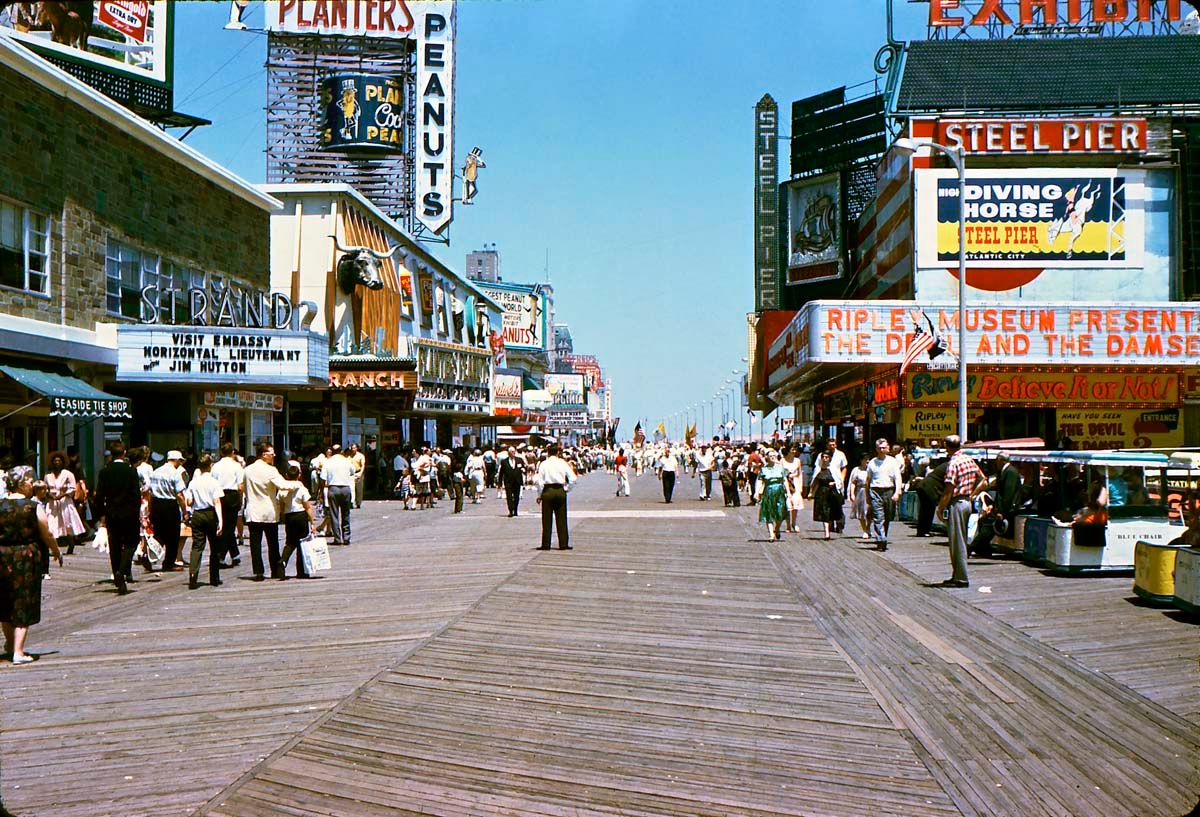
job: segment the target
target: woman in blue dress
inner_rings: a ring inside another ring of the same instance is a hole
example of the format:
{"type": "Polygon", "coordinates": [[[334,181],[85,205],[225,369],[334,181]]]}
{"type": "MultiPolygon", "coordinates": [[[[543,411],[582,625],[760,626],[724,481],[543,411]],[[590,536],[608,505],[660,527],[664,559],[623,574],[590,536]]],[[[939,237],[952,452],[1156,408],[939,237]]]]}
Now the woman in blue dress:
{"type": "Polygon", "coordinates": [[[787,503],[791,488],[785,468],[780,464],[780,457],[776,451],[770,450],[767,454],[767,464],[762,470],[759,476],[762,491],[759,506],[759,521],[767,524],[769,541],[777,541],[780,536],[780,528],[787,515],[787,503]]]}

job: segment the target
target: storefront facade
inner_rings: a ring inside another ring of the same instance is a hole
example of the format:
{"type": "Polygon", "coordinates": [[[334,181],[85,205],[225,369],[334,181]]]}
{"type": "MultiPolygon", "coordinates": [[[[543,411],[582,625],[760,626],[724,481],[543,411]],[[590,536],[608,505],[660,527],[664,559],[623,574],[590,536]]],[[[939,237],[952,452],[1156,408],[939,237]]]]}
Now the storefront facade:
{"type": "Polygon", "coordinates": [[[221,295],[266,288],[269,214],[276,201],[66,73],[5,38],[0,38],[0,91],[5,99],[23,101],[6,109],[0,147],[0,363],[76,382],[55,392],[44,378],[0,378],[0,445],[15,462],[30,460],[41,471],[47,451],[77,447],[88,472],[99,464],[105,440],[121,437],[133,444],[170,439],[195,445],[198,425],[192,385],[163,388],[155,367],[138,384],[118,380],[117,327],[190,323],[199,302],[190,302],[185,293],[200,290],[211,304],[221,295]],[[61,410],[53,401],[88,387],[125,404],[124,410],[61,410]],[[51,394],[35,393],[40,382],[51,394]]]}
{"type": "Polygon", "coordinates": [[[502,307],[474,284],[444,265],[354,188],[343,184],[264,185],[261,189],[283,203],[271,221],[271,284],[303,306],[307,319],[329,336],[329,377],[322,387],[290,391],[283,424],[290,449],[306,453],[333,443],[358,443],[372,460],[394,446],[476,444],[490,438],[497,419],[492,409],[493,340],[499,337],[502,307]]]}

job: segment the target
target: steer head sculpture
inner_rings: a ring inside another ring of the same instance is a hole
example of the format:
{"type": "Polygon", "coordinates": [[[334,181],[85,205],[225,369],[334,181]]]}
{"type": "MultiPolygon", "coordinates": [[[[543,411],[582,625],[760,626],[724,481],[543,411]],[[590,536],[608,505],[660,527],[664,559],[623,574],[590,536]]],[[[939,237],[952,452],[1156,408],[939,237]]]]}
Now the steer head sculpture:
{"type": "Polygon", "coordinates": [[[331,235],[335,242],[336,249],[343,254],[337,261],[336,276],[340,290],[347,295],[352,295],[357,285],[361,285],[372,290],[383,289],[383,282],[380,273],[380,264],[382,260],[390,258],[400,249],[400,245],[396,245],[387,253],[379,253],[368,247],[346,247],[340,244],[336,236],[331,235]]]}

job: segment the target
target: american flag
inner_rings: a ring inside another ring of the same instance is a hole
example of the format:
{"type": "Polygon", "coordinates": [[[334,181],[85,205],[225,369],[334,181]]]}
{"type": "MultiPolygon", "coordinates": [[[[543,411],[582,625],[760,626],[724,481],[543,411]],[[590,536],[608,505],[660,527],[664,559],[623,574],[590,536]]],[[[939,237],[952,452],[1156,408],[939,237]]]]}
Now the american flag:
{"type": "Polygon", "coordinates": [[[909,341],[899,372],[901,378],[909,366],[915,362],[923,353],[928,352],[930,361],[946,351],[945,346],[932,322],[923,310],[913,309],[908,312],[914,324],[914,332],[909,341]],[[928,326],[928,332],[921,325],[922,319],[928,326]]]}

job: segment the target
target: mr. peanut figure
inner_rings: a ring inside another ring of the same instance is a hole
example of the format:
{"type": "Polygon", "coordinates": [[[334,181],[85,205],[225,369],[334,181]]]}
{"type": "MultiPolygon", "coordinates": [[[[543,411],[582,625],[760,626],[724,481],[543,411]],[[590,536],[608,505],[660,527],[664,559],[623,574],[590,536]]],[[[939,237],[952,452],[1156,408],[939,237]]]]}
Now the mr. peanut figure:
{"type": "Polygon", "coordinates": [[[463,171],[464,184],[462,205],[471,205],[477,192],[477,186],[476,182],[479,169],[487,167],[481,157],[481,149],[477,146],[472,148],[466,159],[463,171]]]}

